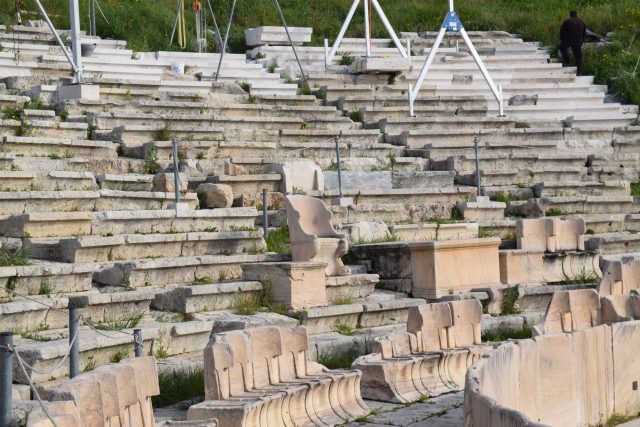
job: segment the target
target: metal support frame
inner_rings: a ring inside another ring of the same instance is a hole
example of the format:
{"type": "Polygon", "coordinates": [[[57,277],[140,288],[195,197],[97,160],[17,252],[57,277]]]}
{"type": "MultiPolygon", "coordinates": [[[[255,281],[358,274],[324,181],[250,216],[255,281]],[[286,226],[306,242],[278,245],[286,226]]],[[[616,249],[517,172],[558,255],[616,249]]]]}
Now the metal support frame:
{"type": "Polygon", "coordinates": [[[263,230],[264,237],[265,239],[268,235],[269,222],[268,213],[268,202],[267,189],[262,189],[263,212],[263,230]]]}
{"type": "Polygon", "coordinates": [[[69,340],[71,347],[70,346],[69,363],[69,379],[73,378],[79,374],[79,340],[73,338],[77,335],[79,326],[78,308],[74,306],[69,308],[69,340]]]}
{"type": "Polygon", "coordinates": [[[143,347],[142,330],[140,329],[134,329],[133,333],[134,335],[134,353],[135,357],[143,357],[143,347]]]}
{"type": "Polygon", "coordinates": [[[341,200],[343,197],[342,185],[341,168],[341,164],[340,149],[339,145],[340,141],[340,137],[336,135],[335,140],[336,152],[337,170],[338,184],[339,196],[341,200]]]}
{"type": "Polygon", "coordinates": [[[178,149],[178,142],[175,138],[172,141],[173,169],[174,168],[173,174],[174,176],[174,184],[175,198],[176,210],[178,209],[178,205],[180,202],[180,185],[179,172],[178,149]]]}
{"type": "Polygon", "coordinates": [[[502,91],[502,87],[495,84],[469,37],[462,23],[455,12],[453,0],[449,0],[449,10],[443,22],[434,44],[426,60],[419,76],[415,84],[409,86],[409,102],[410,116],[414,117],[414,104],[422,85],[433,62],[436,54],[442,42],[447,31],[459,32],[469,49],[473,58],[489,86],[498,103],[499,109],[499,116],[504,116],[504,103],[502,91]]]}
{"type": "Polygon", "coordinates": [[[475,137],[474,140],[475,159],[476,171],[477,196],[482,196],[481,177],[480,167],[479,146],[479,137],[475,137]]]}
{"type": "Polygon", "coordinates": [[[222,48],[223,42],[219,27],[217,21],[217,19],[213,10],[210,0],[206,0],[212,19],[213,24],[215,32],[217,49],[220,52],[222,48]]]}
{"type": "Polygon", "coordinates": [[[72,58],[45,10],[40,1],[41,0],[34,0],[38,8],[42,18],[44,19],[52,32],[57,42],[71,66],[74,76],[74,83],[84,83],[82,59],[81,58],[80,39],[80,30],[79,15],[78,0],[70,0],[71,33],[73,53],[73,58],[72,58]]]}
{"type": "MultiPolygon", "coordinates": [[[[285,29],[288,39],[299,67],[302,79],[305,86],[308,86],[307,78],[305,74],[295,46],[291,37],[288,26],[278,0],[274,0],[275,5],[282,25],[285,29]]],[[[237,0],[233,0],[230,16],[225,35],[222,52],[221,51],[217,70],[213,80],[217,81],[220,73],[225,52],[228,44],[229,34],[235,12],[237,0]]]]}
{"type": "Polygon", "coordinates": [[[13,370],[13,353],[11,349],[13,345],[13,334],[9,332],[2,332],[0,335],[0,427],[12,427],[12,392],[13,370]]]}
{"type": "Polygon", "coordinates": [[[332,61],[338,50],[346,32],[361,1],[364,1],[364,10],[365,32],[366,47],[365,52],[366,57],[371,57],[371,51],[370,17],[373,12],[369,6],[369,2],[378,14],[384,26],[403,58],[408,58],[409,54],[402,44],[395,32],[378,1],[379,0],[354,0],[345,20],[330,51],[328,49],[328,40],[325,39],[325,66],[328,66],[332,61]]]}

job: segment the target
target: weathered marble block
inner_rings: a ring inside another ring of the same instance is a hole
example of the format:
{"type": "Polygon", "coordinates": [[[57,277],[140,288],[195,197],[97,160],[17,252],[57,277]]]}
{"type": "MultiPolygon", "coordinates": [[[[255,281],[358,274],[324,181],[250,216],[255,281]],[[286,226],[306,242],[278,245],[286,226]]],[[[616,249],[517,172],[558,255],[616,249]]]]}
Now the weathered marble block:
{"type": "Polygon", "coordinates": [[[500,283],[499,255],[498,250],[501,241],[498,237],[466,240],[411,242],[407,244],[411,251],[413,278],[413,295],[420,298],[437,299],[449,294],[468,292],[476,288],[484,288],[496,286],[500,283]]]}

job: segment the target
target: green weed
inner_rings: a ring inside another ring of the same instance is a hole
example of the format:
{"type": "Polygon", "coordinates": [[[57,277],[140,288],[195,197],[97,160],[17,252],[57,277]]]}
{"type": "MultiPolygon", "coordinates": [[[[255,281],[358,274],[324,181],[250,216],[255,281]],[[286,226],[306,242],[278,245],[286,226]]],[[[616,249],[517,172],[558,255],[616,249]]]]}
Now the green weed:
{"type": "Polygon", "coordinates": [[[318,354],[317,358],[317,362],[322,365],[323,365],[329,369],[350,369],[353,363],[359,356],[356,350],[353,348],[349,350],[344,352],[325,352],[318,354]]]}
{"type": "Polygon", "coordinates": [[[291,254],[291,240],[288,226],[284,226],[276,230],[270,231],[265,239],[267,246],[267,251],[282,254],[291,254]]]}
{"type": "Polygon", "coordinates": [[[482,335],[482,342],[500,342],[505,341],[509,339],[527,339],[533,336],[531,328],[524,328],[517,330],[511,330],[498,333],[488,332],[482,335]]]}
{"type": "Polygon", "coordinates": [[[125,350],[120,350],[110,355],[110,362],[113,363],[118,363],[123,360],[129,357],[129,352],[125,350]]]}
{"type": "Polygon", "coordinates": [[[349,325],[343,322],[339,319],[337,319],[331,327],[331,331],[347,336],[351,336],[355,333],[355,329],[353,328],[349,325]]]}
{"type": "Polygon", "coordinates": [[[21,249],[14,251],[8,250],[10,249],[0,248],[0,267],[19,266],[24,266],[29,265],[29,261],[27,257],[21,249]]]}
{"type": "Polygon", "coordinates": [[[195,368],[187,370],[178,370],[171,372],[160,373],[158,377],[159,382],[160,394],[151,398],[154,407],[164,407],[178,403],[186,400],[204,396],[204,373],[202,369],[195,368]]]}
{"type": "Polygon", "coordinates": [[[519,293],[518,286],[507,288],[502,290],[501,312],[499,313],[503,316],[511,315],[516,314],[520,312],[518,308],[519,293]]]}

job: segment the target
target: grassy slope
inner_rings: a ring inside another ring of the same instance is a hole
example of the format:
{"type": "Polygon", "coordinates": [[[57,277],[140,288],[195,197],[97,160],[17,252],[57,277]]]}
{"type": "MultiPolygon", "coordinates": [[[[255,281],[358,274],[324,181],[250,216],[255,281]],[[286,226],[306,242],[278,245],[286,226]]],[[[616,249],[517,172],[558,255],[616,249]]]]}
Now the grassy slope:
{"type": "MultiPolygon", "coordinates": [[[[633,70],[640,53],[640,36],[632,43],[633,32],[640,27],[640,2],[635,0],[495,0],[458,0],[457,9],[467,30],[504,30],[521,35],[527,41],[541,41],[544,45],[554,47],[557,43],[559,25],[572,7],[576,8],[591,30],[602,35],[612,31],[617,33],[615,43],[607,49],[589,51],[586,56],[586,71],[596,76],[597,82],[607,84],[615,90],[628,102],[640,105],[640,77],[627,75],[633,70]]],[[[166,50],[178,1],[154,0],[99,0],[110,22],[110,27],[98,18],[99,35],[128,40],[130,47],[136,50],[166,50]]],[[[314,28],[314,44],[320,45],[325,37],[334,39],[350,5],[351,0],[280,0],[288,24],[295,26],[309,26],[314,28]]],[[[381,4],[395,28],[404,31],[437,30],[447,8],[447,1],[405,0],[401,1],[381,0],[381,4]]],[[[231,50],[243,52],[243,28],[261,25],[280,25],[272,0],[238,0],[236,23],[231,32],[231,50]]],[[[47,0],[43,2],[56,23],[62,27],[68,27],[67,0],[47,0]]],[[[231,0],[214,0],[216,11],[221,25],[226,23],[231,0]]],[[[9,22],[14,0],[0,0],[0,17],[5,23],[9,22]]],[[[361,7],[347,35],[363,36],[361,7]]],[[[375,37],[387,36],[380,22],[376,19],[373,26],[375,37]]],[[[31,0],[23,0],[23,9],[35,11],[35,6],[31,0]]],[[[86,0],[80,0],[81,8],[86,11],[86,0]]],[[[187,12],[188,24],[192,24],[193,18],[187,12]]],[[[86,16],[83,16],[83,28],[86,28],[86,16]]],[[[185,0],[186,4],[190,7],[191,1],[185,0]]]]}

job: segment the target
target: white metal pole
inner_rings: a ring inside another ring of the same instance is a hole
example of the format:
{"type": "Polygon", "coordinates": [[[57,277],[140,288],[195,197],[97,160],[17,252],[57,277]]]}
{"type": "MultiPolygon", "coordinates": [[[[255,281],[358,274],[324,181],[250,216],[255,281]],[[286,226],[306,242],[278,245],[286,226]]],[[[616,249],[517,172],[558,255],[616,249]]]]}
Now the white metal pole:
{"type": "Polygon", "coordinates": [[[337,51],[349,25],[354,15],[360,0],[354,0],[350,10],[343,24],[336,40],[335,41],[333,46],[327,57],[327,63],[330,64],[337,51]]]}
{"type": "Polygon", "coordinates": [[[427,75],[429,69],[436,55],[438,49],[444,37],[447,30],[444,26],[440,29],[434,45],[431,50],[423,67],[416,83],[410,95],[410,110],[414,109],[413,108],[413,104],[422,85],[427,75]]]}
{"type": "Polygon", "coordinates": [[[407,38],[406,43],[406,48],[408,56],[409,69],[412,70],[413,66],[412,65],[411,46],[411,39],[409,38],[407,38]]]}
{"type": "Polygon", "coordinates": [[[387,31],[391,37],[395,45],[405,60],[407,57],[407,53],[402,45],[393,28],[389,22],[383,10],[379,4],[377,0],[372,0],[372,3],[385,27],[387,31]]]}
{"type": "Polygon", "coordinates": [[[501,104],[501,96],[498,88],[495,84],[489,73],[476,50],[468,36],[467,32],[464,28],[460,28],[460,32],[472,55],[475,61],[488,84],[496,99],[499,105],[501,104]]]}
{"type": "Polygon", "coordinates": [[[74,75],[76,74],[77,67],[70,55],[68,50],[61,39],[58,33],[41,3],[40,0],[34,0],[39,10],[42,17],[47,23],[53,34],[68,61],[71,65],[74,75]]]}
{"type": "Polygon", "coordinates": [[[324,41],[324,53],[325,65],[325,69],[329,66],[328,62],[329,48],[329,44],[328,39],[325,38],[324,41]]]}
{"type": "Polygon", "coordinates": [[[79,7],[78,0],[69,0],[69,6],[71,29],[71,36],[73,60],[77,68],[74,74],[74,83],[81,83],[84,81],[83,74],[83,68],[81,55],[80,24],[79,7]]]}
{"type": "Polygon", "coordinates": [[[454,2],[453,0],[449,0],[449,10],[450,12],[454,12],[454,2]]]}
{"type": "Polygon", "coordinates": [[[369,10],[369,0],[363,0],[364,4],[364,16],[365,40],[366,46],[365,50],[366,54],[366,58],[371,56],[371,46],[370,23],[370,13],[373,12],[369,10]]]}

